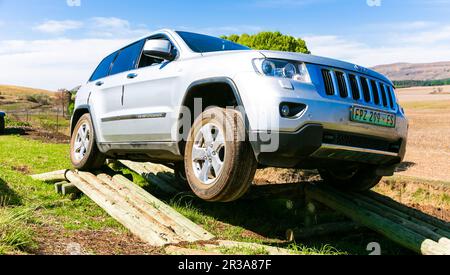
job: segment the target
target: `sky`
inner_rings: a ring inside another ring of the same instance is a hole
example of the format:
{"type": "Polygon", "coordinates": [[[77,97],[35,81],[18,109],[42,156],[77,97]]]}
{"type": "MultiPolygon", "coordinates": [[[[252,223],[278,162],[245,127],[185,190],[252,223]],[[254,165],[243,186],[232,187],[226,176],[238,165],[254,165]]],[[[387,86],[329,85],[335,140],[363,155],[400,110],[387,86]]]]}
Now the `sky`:
{"type": "Polygon", "coordinates": [[[122,46],[152,31],[163,28],[193,31],[217,36],[233,34],[254,33],[261,31],[277,31],[304,39],[313,54],[340,59],[368,67],[376,65],[403,62],[411,63],[445,61],[450,61],[450,0],[189,0],[174,0],[168,1],[148,0],[0,0],[0,84],[16,85],[55,90],[59,88],[71,88],[84,83],[104,56],[122,46]]]}

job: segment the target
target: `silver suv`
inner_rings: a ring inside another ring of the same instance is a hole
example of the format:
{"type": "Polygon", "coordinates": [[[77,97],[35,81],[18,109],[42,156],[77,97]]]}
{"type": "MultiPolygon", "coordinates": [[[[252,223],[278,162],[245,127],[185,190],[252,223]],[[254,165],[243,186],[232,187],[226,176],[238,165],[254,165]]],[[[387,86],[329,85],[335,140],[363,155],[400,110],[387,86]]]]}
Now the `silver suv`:
{"type": "Polygon", "coordinates": [[[361,191],[372,188],[385,176],[392,175],[396,167],[404,159],[408,129],[408,122],[397,100],[392,82],[381,74],[357,65],[331,59],[296,53],[251,50],[247,47],[214,37],[181,31],[161,30],[112,53],[101,62],[88,81],[78,92],[72,122],[71,159],[75,168],[82,170],[95,169],[103,165],[106,158],[153,162],[167,165],[175,169],[176,175],[204,200],[226,202],[238,199],[246,192],[251,184],[257,168],[270,167],[318,169],[324,181],[342,189],[361,191]]]}

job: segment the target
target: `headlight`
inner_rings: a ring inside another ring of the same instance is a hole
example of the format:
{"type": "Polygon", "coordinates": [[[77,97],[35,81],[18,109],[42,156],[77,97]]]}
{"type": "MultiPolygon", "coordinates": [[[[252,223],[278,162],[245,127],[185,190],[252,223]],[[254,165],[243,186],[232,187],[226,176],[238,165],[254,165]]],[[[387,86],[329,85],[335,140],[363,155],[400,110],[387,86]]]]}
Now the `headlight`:
{"type": "Polygon", "coordinates": [[[307,83],[311,83],[311,79],[307,69],[305,63],[290,61],[274,59],[256,59],[254,62],[257,71],[267,76],[274,77],[291,79],[295,81],[303,82],[307,83]]]}

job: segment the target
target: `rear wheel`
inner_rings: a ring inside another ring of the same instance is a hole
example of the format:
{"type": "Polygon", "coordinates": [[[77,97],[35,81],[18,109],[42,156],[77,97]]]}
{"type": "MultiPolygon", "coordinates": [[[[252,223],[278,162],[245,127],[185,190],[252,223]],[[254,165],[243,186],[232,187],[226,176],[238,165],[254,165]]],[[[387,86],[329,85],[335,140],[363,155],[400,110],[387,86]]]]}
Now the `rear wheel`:
{"type": "Polygon", "coordinates": [[[319,170],[321,176],[325,183],[329,184],[333,186],[338,189],[349,191],[355,191],[360,192],[369,190],[376,186],[381,181],[382,177],[375,174],[376,167],[362,167],[360,168],[351,168],[333,169],[329,169],[319,170]]]}
{"type": "Polygon", "coordinates": [[[256,173],[257,163],[250,145],[246,140],[244,123],[239,112],[227,110],[220,108],[212,108],[201,115],[194,123],[190,131],[188,141],[186,145],[185,155],[186,177],[191,188],[195,194],[203,200],[215,202],[230,202],[238,199],[244,195],[248,190],[256,173]]]}
{"type": "Polygon", "coordinates": [[[79,120],[76,126],[72,135],[71,142],[70,155],[72,163],[75,168],[79,170],[92,170],[97,169],[104,165],[106,158],[99,150],[96,143],[94,129],[91,118],[89,114],[84,114],[79,120]]]}

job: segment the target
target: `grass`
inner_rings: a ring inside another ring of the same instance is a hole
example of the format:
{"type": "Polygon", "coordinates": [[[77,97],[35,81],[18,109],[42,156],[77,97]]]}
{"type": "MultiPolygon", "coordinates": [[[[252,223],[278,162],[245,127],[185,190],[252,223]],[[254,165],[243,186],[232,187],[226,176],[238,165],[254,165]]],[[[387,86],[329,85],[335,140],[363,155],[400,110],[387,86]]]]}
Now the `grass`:
{"type": "Polygon", "coordinates": [[[0,136],[0,199],[4,203],[0,207],[0,221],[11,225],[11,230],[5,231],[4,238],[0,238],[0,254],[31,253],[35,247],[32,241],[18,242],[13,241],[16,235],[18,240],[22,239],[29,240],[32,236],[30,225],[40,226],[61,227],[68,231],[85,230],[115,229],[121,231],[126,231],[123,227],[110,217],[100,208],[86,197],[82,197],[78,200],[72,201],[55,193],[54,186],[37,181],[32,180],[27,174],[41,173],[70,167],[68,155],[68,145],[42,143],[38,141],[30,140],[17,136],[0,136]],[[27,213],[27,215],[18,215],[15,213],[27,213]],[[34,209],[28,212],[27,209],[34,209]]]}
{"type": "Polygon", "coordinates": [[[0,254],[16,253],[20,251],[24,252],[33,250],[38,246],[33,239],[33,233],[29,225],[32,215],[32,210],[24,208],[25,209],[12,209],[0,209],[0,254]]]}

